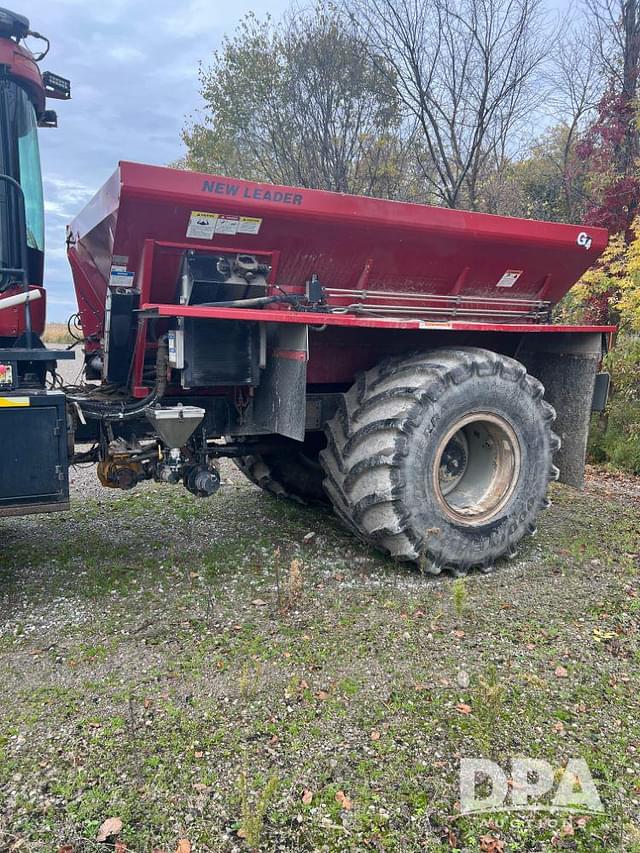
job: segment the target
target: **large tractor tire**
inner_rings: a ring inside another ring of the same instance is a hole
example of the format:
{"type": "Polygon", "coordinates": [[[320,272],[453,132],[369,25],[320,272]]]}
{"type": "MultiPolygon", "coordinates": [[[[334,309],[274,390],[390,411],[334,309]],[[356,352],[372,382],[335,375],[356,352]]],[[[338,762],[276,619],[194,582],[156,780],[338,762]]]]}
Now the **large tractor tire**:
{"type": "Polygon", "coordinates": [[[360,537],[396,559],[415,562],[426,572],[437,574],[444,569],[463,575],[474,565],[488,572],[500,556],[515,553],[515,546],[525,534],[535,532],[536,514],[545,505],[548,482],[558,478],[559,471],[552,463],[552,453],[560,447],[560,439],[551,431],[556,411],[543,400],[544,387],[516,360],[479,348],[442,349],[390,359],[359,376],[327,428],[327,447],[319,454],[325,473],[324,487],[339,518],[360,537]]]}
{"type": "Polygon", "coordinates": [[[234,460],[237,466],[251,482],[278,498],[290,499],[302,503],[328,503],[328,499],[323,487],[324,474],[319,462],[319,453],[325,445],[325,438],[323,432],[312,432],[307,434],[304,443],[281,437],[275,439],[275,449],[267,453],[244,456],[234,460]]]}

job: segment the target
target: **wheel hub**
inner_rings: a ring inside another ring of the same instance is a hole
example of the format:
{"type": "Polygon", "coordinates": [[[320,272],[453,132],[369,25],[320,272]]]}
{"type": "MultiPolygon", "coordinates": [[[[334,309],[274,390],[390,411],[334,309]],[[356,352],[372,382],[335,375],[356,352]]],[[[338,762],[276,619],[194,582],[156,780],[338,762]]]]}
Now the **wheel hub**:
{"type": "Polygon", "coordinates": [[[467,467],[468,459],[468,443],[464,432],[458,431],[449,441],[442,454],[439,467],[439,476],[441,488],[443,496],[447,495],[459,482],[464,475],[467,467]]]}
{"type": "Polygon", "coordinates": [[[520,447],[512,426],[502,417],[492,413],[473,413],[455,422],[439,443],[431,476],[436,497],[445,513],[458,523],[474,526],[486,522],[499,513],[511,496],[518,480],[520,469],[520,447]]]}

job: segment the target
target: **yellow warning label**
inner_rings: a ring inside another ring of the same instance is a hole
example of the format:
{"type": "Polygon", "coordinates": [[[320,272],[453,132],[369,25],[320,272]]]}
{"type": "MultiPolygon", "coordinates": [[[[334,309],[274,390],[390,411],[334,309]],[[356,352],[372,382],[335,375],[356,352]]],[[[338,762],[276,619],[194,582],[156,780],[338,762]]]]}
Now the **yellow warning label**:
{"type": "Polygon", "coordinates": [[[250,234],[254,235],[259,233],[261,224],[263,220],[260,218],[241,216],[240,219],[237,231],[238,234],[250,234]]]}
{"type": "Polygon", "coordinates": [[[7,407],[7,408],[20,407],[30,407],[30,397],[4,397],[0,396],[0,408],[7,407]]]}
{"type": "Polygon", "coordinates": [[[188,228],[186,234],[187,238],[211,240],[214,235],[219,214],[199,211],[192,211],[189,221],[188,228]]]}

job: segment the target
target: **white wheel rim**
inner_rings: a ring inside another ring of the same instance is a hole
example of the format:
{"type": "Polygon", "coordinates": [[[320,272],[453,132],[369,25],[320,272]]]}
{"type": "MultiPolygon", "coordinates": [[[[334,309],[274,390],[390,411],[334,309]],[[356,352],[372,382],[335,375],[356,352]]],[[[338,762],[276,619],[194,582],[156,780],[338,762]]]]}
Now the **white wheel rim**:
{"type": "Polygon", "coordinates": [[[506,505],[513,493],[520,475],[521,455],[519,442],[511,425],[503,418],[495,414],[486,412],[475,412],[455,422],[439,443],[431,473],[431,479],[436,497],[445,514],[458,523],[470,526],[482,524],[495,517],[506,505]]]}

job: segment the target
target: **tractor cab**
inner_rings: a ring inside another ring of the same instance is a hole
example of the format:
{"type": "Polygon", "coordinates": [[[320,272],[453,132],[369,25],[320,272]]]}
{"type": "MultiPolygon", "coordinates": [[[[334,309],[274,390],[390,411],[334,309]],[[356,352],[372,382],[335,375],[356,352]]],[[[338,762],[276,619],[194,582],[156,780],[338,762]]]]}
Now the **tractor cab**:
{"type": "Polygon", "coordinates": [[[49,45],[47,38],[31,30],[28,19],[0,7],[0,341],[6,345],[17,341],[26,334],[41,334],[44,329],[45,313],[43,283],[44,255],[44,204],[37,132],[39,127],[56,127],[56,113],[46,108],[46,98],[67,99],[71,96],[69,81],[47,72],[41,73],[38,63],[46,56],[49,45]],[[25,41],[44,43],[44,50],[34,53],[25,41]]]}

